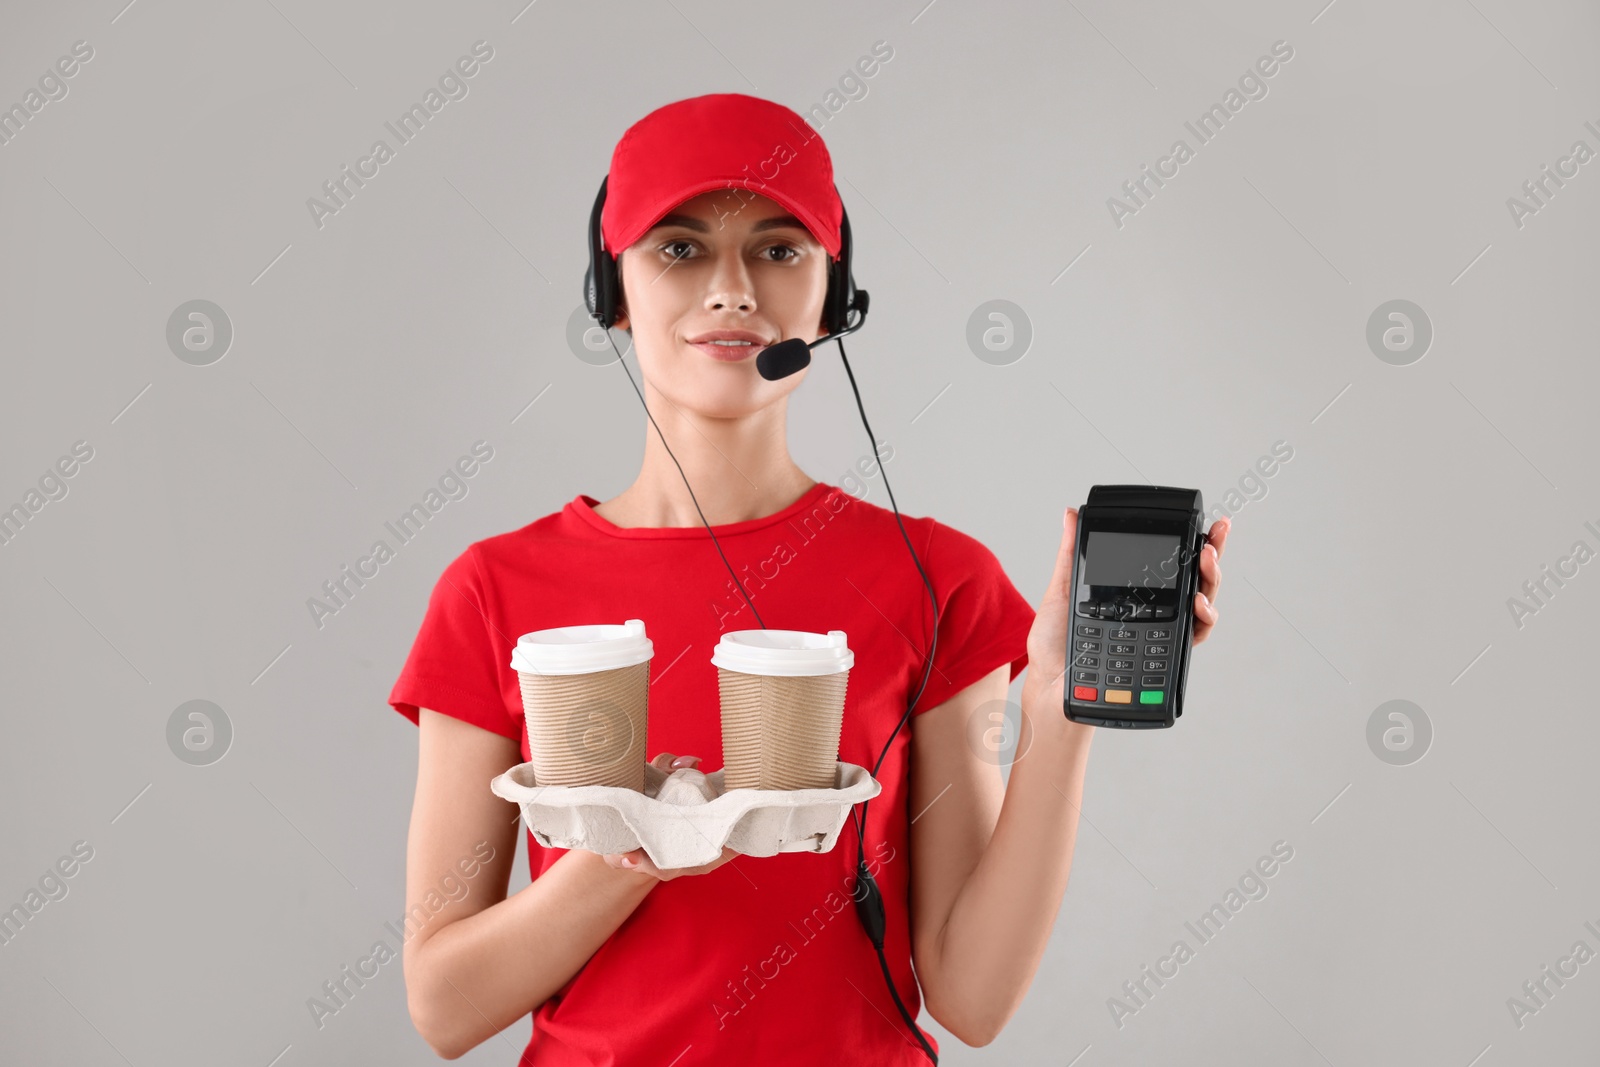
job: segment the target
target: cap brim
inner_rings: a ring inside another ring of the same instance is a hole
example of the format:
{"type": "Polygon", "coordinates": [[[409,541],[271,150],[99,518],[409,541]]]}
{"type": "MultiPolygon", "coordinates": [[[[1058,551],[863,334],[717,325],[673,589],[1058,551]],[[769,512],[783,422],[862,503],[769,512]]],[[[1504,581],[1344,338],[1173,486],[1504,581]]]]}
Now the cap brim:
{"type": "Polygon", "coordinates": [[[832,247],[824,236],[826,228],[816,214],[781,190],[756,185],[741,177],[734,179],[727,178],[707,179],[678,190],[651,207],[645,216],[649,220],[635,233],[619,235],[620,249],[606,249],[616,255],[642,238],[667,214],[686,201],[707,192],[725,190],[737,194],[741,189],[756,193],[774,201],[794,215],[823,247],[831,259],[837,259],[840,252],[840,239],[838,233],[834,234],[832,247]]]}

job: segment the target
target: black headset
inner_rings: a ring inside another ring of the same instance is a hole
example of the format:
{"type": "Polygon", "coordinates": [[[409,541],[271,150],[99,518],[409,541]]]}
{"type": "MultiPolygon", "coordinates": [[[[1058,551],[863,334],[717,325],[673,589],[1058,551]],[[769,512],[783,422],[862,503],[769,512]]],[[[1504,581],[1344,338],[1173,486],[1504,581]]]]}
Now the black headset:
{"type": "MultiPolygon", "coordinates": [[[[602,181],[591,212],[589,227],[589,263],[584,276],[584,296],[587,311],[601,326],[608,329],[616,322],[621,293],[616,256],[604,249],[601,221],[609,175],[602,181]]],[[[854,324],[857,329],[865,316],[868,304],[868,292],[856,289],[851,269],[852,241],[848,214],[843,210],[841,197],[840,254],[837,261],[830,260],[828,268],[828,287],[824,302],[824,323],[830,337],[845,331],[852,313],[858,314],[854,324]]]]}
{"type": "MultiPolygon", "coordinates": [[[[829,262],[823,321],[828,334],[809,345],[793,338],[761,353],[756,357],[762,376],[772,381],[802,369],[809,361],[809,349],[830,340],[836,341],[869,441],[877,448],[842,341],[843,335],[859,329],[864,322],[869,301],[867,291],[856,289],[851,272],[851,230],[841,199],[841,244],[839,260],[829,262]],[[785,346],[795,346],[797,353],[763,366],[764,357],[785,346]]],[[[670,457],[678,468],[698,512],[733,581],[762,628],[767,628],[705,519],[687,479],[666,441],[609,330],[616,320],[621,287],[615,258],[604,249],[601,220],[609,175],[602,182],[591,212],[589,227],[590,262],[584,277],[585,304],[591,317],[606,330],[606,335],[670,457]]],[[[939,1059],[899,996],[890,972],[884,947],[887,923],[883,896],[863,857],[867,801],[861,801],[857,826],[857,864],[852,894],[859,919],[876,951],[890,995],[922,1049],[936,1067],[939,1059]]],[[[884,481],[902,537],[932,601],[933,627],[921,682],[871,771],[876,778],[891,744],[905,726],[928,681],[936,650],[940,614],[934,589],[907,534],[885,472],[884,481]]]]}

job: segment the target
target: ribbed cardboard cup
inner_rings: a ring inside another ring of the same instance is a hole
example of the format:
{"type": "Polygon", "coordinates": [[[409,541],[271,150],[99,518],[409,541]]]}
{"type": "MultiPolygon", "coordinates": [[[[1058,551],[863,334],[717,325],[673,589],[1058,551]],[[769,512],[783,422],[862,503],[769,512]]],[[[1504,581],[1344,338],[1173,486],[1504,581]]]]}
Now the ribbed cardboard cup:
{"type": "Polygon", "coordinates": [[[820,633],[778,630],[745,630],[724,634],[711,659],[718,670],[725,789],[746,788],[788,790],[835,787],[843,708],[853,656],[843,631],[820,633]]]}
{"type": "Polygon", "coordinates": [[[594,625],[553,628],[521,635],[510,664],[518,673],[535,779],[538,785],[566,786],[605,785],[644,791],[647,735],[649,670],[653,650],[641,620],[630,620],[620,625],[594,625]]]}

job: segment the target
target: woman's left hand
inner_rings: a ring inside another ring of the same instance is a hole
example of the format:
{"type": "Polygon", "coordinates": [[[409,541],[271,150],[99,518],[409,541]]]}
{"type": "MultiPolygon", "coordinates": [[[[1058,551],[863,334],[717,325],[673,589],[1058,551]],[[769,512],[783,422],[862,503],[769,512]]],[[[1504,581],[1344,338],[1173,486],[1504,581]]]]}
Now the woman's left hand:
{"type": "Polygon", "coordinates": [[[1063,516],[1063,534],[1051,579],[1037,609],[1026,643],[1029,665],[1025,678],[1022,699],[1022,708],[1051,708],[1050,721],[1063,718],[1060,710],[1063,706],[1072,610],[1069,586],[1074,556],[1078,513],[1077,508],[1068,508],[1063,516]]]}
{"type": "MultiPolygon", "coordinates": [[[[1038,608],[1027,641],[1030,668],[1024,683],[1024,707],[1061,707],[1064,695],[1068,645],[1072,621],[1070,584],[1078,520],[1078,509],[1068,508],[1063,520],[1063,535],[1050,584],[1038,608]]],[[[1212,523],[1199,559],[1200,587],[1195,596],[1193,607],[1195,620],[1192,644],[1199,645],[1209,636],[1218,618],[1215,602],[1221,579],[1219,558],[1231,526],[1231,519],[1223,518],[1212,523]]]]}
{"type": "Polygon", "coordinates": [[[1202,548],[1200,558],[1200,587],[1195,597],[1194,608],[1195,621],[1192,644],[1197,645],[1203,642],[1210,634],[1218,618],[1215,602],[1221,576],[1219,559],[1231,526],[1231,519],[1227,517],[1214,521],[1206,536],[1206,545],[1202,548]]]}

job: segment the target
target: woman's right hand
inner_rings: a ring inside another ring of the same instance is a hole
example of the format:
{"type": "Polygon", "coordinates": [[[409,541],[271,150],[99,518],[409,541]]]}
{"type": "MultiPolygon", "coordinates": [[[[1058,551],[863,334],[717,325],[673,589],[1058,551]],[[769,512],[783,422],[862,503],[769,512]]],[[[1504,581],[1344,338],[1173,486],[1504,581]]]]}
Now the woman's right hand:
{"type": "MultiPolygon", "coordinates": [[[[735,850],[725,846],[719,858],[701,866],[662,870],[655,865],[642,847],[623,854],[608,854],[603,857],[610,866],[651,877],[664,882],[680,877],[705,874],[717,869],[739,853],[735,850]]],[[[695,768],[701,759],[697,756],[675,756],[665,751],[652,760],[652,764],[670,774],[674,770],[684,767],[695,768]]]]}

